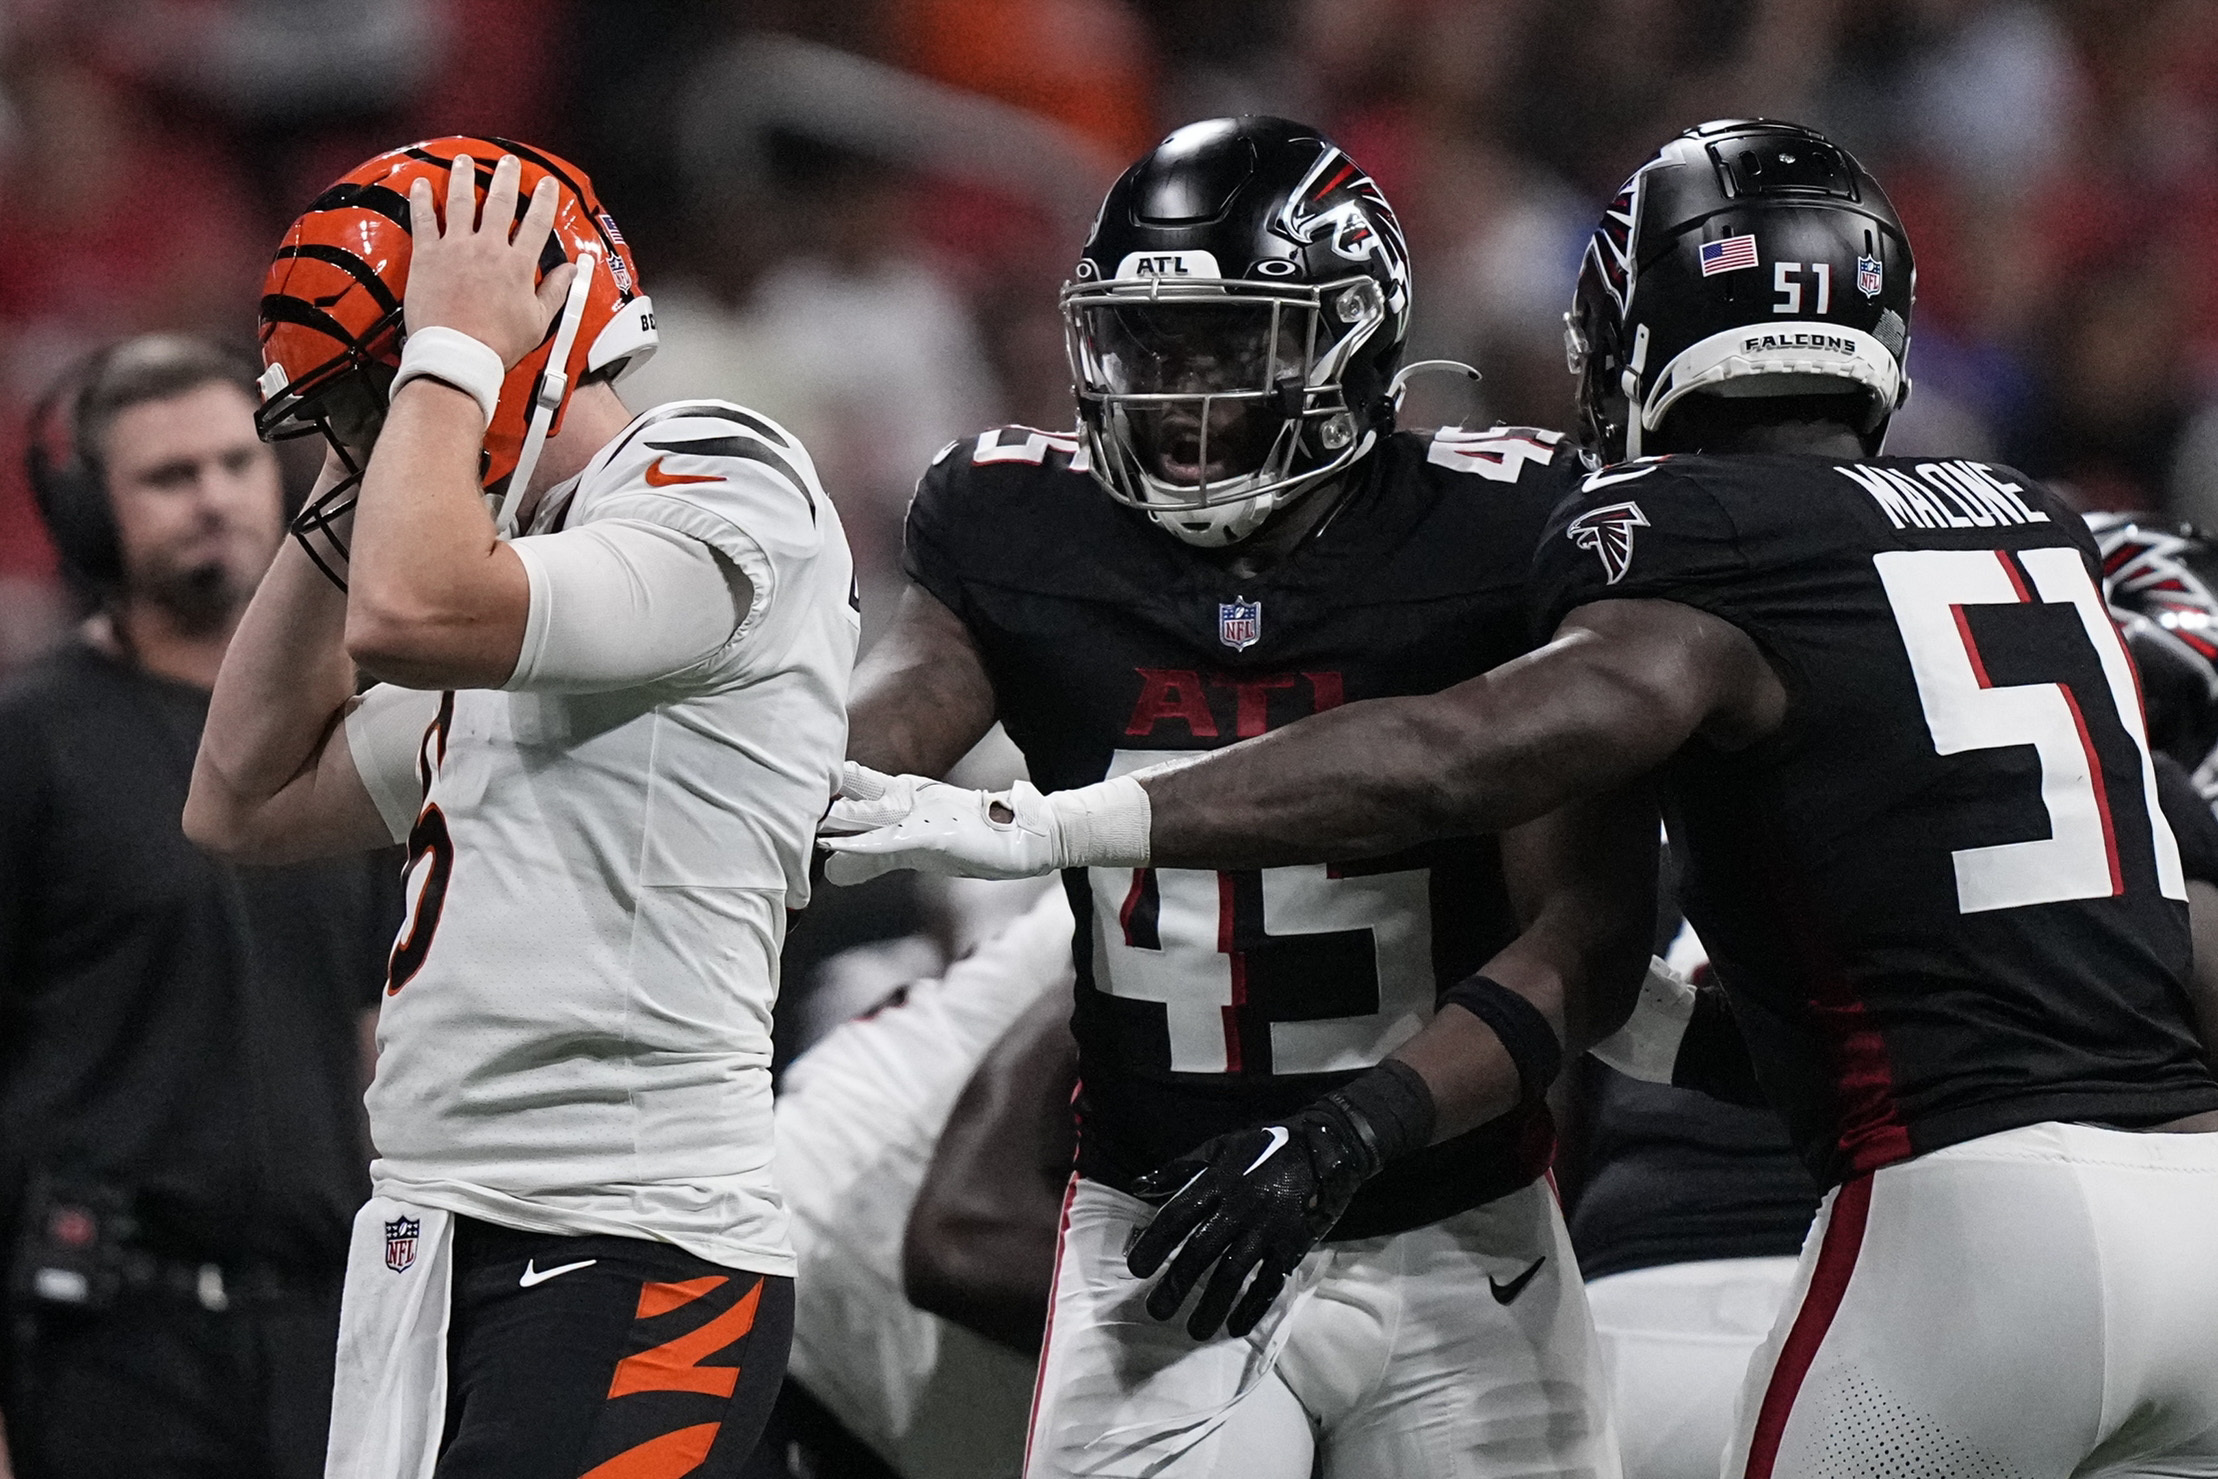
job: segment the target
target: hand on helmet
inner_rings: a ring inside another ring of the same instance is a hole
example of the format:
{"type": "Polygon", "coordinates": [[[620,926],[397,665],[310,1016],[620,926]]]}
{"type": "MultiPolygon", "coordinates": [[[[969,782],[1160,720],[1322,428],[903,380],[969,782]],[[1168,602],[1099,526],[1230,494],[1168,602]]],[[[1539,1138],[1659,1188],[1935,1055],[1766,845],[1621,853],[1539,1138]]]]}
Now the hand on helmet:
{"type": "Polygon", "coordinates": [[[418,178],[409,188],[413,246],[405,293],[406,326],[412,334],[431,327],[448,327],[482,342],[499,355],[504,368],[512,368],[542,342],[576,271],[566,262],[534,286],[538,263],[555,220],[559,188],[551,176],[540,179],[521,222],[515,222],[521,165],[516,157],[505,154],[495,166],[480,217],[476,195],[477,168],[468,155],[459,155],[452,165],[442,224],[430,181],[418,178]]]}
{"type": "Polygon", "coordinates": [[[889,776],[848,761],[840,794],[821,826],[820,845],[832,854],[825,875],[835,883],[854,884],[903,867],[936,874],[1004,879],[1037,876],[1057,868],[1057,820],[1039,792],[1022,780],[1002,795],[968,790],[918,776],[889,776]]]}
{"type": "Polygon", "coordinates": [[[1148,1296],[1145,1307],[1156,1320],[1171,1320],[1205,1271],[1210,1277],[1186,1324],[1195,1340],[1208,1339],[1222,1322],[1230,1336],[1245,1336],[1260,1321],[1300,1262],[1331,1228],[1378,1163],[1343,1114],[1328,1098],[1280,1123],[1216,1137],[1139,1180],[1137,1194],[1164,1204],[1128,1250],[1127,1265],[1134,1277],[1149,1278],[1177,1248],[1168,1271],[1148,1296]]]}

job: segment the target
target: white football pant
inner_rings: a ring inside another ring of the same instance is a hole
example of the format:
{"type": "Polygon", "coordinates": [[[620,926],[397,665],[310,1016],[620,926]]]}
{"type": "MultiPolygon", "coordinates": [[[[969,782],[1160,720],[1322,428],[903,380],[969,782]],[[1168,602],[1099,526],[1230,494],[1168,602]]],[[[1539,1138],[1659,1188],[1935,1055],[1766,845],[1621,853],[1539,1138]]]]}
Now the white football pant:
{"type": "Polygon", "coordinates": [[[1828,1193],[1799,1263],[1795,1295],[1748,1370],[1725,1474],[1756,1479],[1913,1475],[1921,1479],[2064,1479],[2068,1476],[2218,1476],[2218,1134],[2135,1133],[2047,1122],[1980,1138],[1887,1167],[1828,1193]]]}
{"type": "Polygon", "coordinates": [[[1158,1323],[1142,1307],[1150,1283],[1131,1277],[1124,1262],[1127,1240],[1152,1212],[1136,1198],[1081,1179],[1069,1197],[1027,1460],[1028,1479],[1144,1475],[1169,1479],[1368,1479],[1491,1479],[1515,1475],[1614,1479],[1619,1469],[1602,1368],[1568,1236],[1550,1187],[1539,1181],[1493,1203],[1405,1233],[1321,1246],[1306,1259],[1263,1322],[1248,1337],[1193,1341],[1180,1318],[1158,1323]]]}
{"type": "Polygon", "coordinates": [[[1626,1479],[1718,1479],[1750,1361],[1796,1288],[1797,1260],[1791,1256],[1703,1260],[1651,1267],[1600,1277],[1586,1286],[1608,1376],[1626,1479]]]}

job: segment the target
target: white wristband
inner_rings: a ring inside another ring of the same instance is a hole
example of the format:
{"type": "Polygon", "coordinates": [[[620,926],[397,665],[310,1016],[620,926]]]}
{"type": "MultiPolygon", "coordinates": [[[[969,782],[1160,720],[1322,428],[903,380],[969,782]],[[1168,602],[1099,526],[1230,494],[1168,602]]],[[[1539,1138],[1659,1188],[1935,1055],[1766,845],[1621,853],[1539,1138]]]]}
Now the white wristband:
{"type": "Polygon", "coordinates": [[[1147,792],[1135,777],[1128,775],[1072,790],[1053,793],[1044,798],[1053,813],[1056,867],[1147,867],[1151,849],[1151,808],[1147,792]]]}
{"type": "Polygon", "coordinates": [[[506,372],[497,353],[483,342],[456,329],[435,326],[412,332],[405,342],[398,371],[389,392],[394,395],[413,378],[429,377],[464,392],[477,401],[489,426],[494,416],[506,372]]]}

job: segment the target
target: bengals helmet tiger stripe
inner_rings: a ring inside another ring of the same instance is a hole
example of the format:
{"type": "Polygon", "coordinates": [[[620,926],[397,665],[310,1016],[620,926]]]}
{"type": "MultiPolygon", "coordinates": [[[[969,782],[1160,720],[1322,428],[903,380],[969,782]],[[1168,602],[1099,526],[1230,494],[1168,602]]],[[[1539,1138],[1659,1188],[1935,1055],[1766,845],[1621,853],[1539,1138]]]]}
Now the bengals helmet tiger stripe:
{"type": "Polygon", "coordinates": [[[358,467],[381,427],[406,334],[403,305],[412,250],[408,193],[415,179],[428,178],[443,208],[452,161],[465,153],[475,162],[481,203],[500,155],[513,154],[521,161],[519,220],[542,176],[557,180],[558,201],[554,225],[539,264],[540,277],[567,260],[579,264],[576,279],[544,342],[508,371],[484,444],[480,482],[497,505],[504,532],[546,437],[559,432],[570,395],[586,374],[623,373],[645,361],[657,344],[655,320],[624,239],[581,170],[542,150],[497,137],[449,136],[381,153],[343,177],[317,198],[289,229],[269,269],[258,314],[263,361],[257,429],[267,441],[321,430],[356,476],[303,511],[294,531],[304,539],[351,505],[358,467]]]}

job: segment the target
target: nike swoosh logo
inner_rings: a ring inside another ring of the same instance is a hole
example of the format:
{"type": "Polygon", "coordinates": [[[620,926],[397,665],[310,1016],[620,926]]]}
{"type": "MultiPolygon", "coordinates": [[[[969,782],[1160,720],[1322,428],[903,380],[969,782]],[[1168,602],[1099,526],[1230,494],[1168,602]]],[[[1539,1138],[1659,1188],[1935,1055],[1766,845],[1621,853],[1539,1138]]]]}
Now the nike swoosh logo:
{"type": "Polygon", "coordinates": [[[685,484],[720,482],[725,480],[721,475],[713,474],[694,475],[690,474],[667,473],[662,470],[663,457],[658,457],[646,469],[645,480],[650,486],[657,487],[685,484]]]}
{"type": "Polygon", "coordinates": [[[1488,1281],[1490,1290],[1497,1304],[1507,1306],[1517,1299],[1534,1278],[1547,1260],[1544,1254],[1522,1273],[1506,1284],[1496,1281],[1490,1275],[1488,1281]]]}
{"type": "Polygon", "coordinates": [[[1270,1142],[1242,1174],[1250,1174],[1285,1146],[1290,1137],[1289,1132],[1284,1126],[1266,1126],[1266,1133],[1270,1138],[1270,1142]]]}
{"type": "Polygon", "coordinates": [[[1599,471],[1588,476],[1582,484],[1581,492],[1591,492],[1616,484],[1634,480],[1648,475],[1658,469],[1651,465],[1624,472],[1613,474],[1599,471]]]}
{"type": "Polygon", "coordinates": [[[594,1265],[598,1259],[588,1259],[551,1268],[544,1271],[536,1271],[532,1260],[527,1260],[527,1265],[519,1280],[519,1286],[526,1288],[533,1287],[566,1273],[594,1265]]]}

